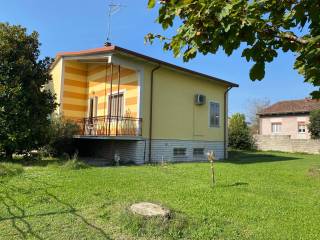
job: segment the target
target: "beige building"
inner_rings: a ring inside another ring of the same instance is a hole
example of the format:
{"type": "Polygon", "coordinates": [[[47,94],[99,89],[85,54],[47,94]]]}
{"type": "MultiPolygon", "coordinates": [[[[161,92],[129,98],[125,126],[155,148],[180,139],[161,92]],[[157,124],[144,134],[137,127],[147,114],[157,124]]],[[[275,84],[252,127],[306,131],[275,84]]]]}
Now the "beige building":
{"type": "Polygon", "coordinates": [[[259,135],[285,135],[290,136],[291,139],[310,139],[310,134],[308,130],[307,126],[309,122],[309,115],[312,110],[320,109],[320,101],[312,100],[307,98],[307,99],[298,100],[284,101],[278,102],[265,109],[258,113],[260,119],[259,126],[259,135]]]}

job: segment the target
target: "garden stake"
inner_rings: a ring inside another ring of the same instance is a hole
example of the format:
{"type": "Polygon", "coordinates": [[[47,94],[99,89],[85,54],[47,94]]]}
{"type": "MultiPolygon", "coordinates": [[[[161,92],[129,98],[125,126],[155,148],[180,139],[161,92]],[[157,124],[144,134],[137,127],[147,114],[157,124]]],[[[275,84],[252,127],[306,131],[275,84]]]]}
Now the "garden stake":
{"type": "Polygon", "coordinates": [[[212,183],[212,187],[214,187],[215,181],[214,169],[214,165],[215,155],[213,151],[209,151],[207,155],[208,155],[208,160],[211,164],[211,171],[212,183]]]}

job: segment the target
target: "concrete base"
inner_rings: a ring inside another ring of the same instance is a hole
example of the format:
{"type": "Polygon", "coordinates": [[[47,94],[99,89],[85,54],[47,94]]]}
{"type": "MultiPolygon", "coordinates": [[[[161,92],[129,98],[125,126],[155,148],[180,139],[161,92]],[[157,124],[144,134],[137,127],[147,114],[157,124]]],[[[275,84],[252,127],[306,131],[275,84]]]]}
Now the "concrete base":
{"type": "MultiPolygon", "coordinates": [[[[133,140],[127,141],[123,140],[99,139],[77,139],[77,146],[79,150],[79,157],[106,159],[104,160],[109,164],[113,164],[115,155],[120,156],[120,164],[126,164],[130,163],[139,164],[149,163],[149,140],[145,139],[141,140],[133,140]]],[[[161,139],[154,139],[152,142],[152,146],[151,163],[162,162],[184,162],[203,161],[207,161],[206,153],[212,149],[215,153],[217,159],[224,159],[223,141],[209,141],[187,140],[161,139]],[[175,156],[174,151],[175,148],[185,148],[185,155],[175,156]],[[203,155],[194,155],[194,148],[199,148],[203,149],[203,155]]]]}

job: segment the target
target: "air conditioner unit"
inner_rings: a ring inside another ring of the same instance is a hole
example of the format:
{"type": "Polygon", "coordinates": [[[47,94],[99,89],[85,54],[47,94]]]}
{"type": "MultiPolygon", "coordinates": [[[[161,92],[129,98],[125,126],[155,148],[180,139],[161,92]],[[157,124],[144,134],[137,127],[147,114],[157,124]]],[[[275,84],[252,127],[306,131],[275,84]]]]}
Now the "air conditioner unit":
{"type": "Polygon", "coordinates": [[[195,94],[195,104],[198,105],[204,105],[206,102],[206,96],[201,94],[195,94]]]}

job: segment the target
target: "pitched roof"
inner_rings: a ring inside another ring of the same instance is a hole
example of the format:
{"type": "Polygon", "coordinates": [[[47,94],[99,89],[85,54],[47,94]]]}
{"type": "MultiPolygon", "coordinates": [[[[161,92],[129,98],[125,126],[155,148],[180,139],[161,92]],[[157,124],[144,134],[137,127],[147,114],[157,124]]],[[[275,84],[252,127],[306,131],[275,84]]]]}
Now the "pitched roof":
{"type": "Polygon", "coordinates": [[[283,101],[278,102],[264,109],[258,113],[258,115],[263,116],[269,115],[294,114],[309,113],[314,110],[320,110],[320,100],[318,100],[306,98],[306,99],[297,100],[283,101]]]}
{"type": "Polygon", "coordinates": [[[166,62],[145,55],[126,49],[113,45],[109,46],[104,46],[104,47],[85,50],[74,52],[59,52],[56,57],[54,64],[53,62],[53,66],[56,64],[61,57],[70,57],[94,55],[98,54],[109,53],[117,53],[127,55],[138,58],[145,61],[170,68],[178,70],[187,73],[195,75],[213,80],[232,87],[239,87],[239,85],[235,83],[224,80],[205,74],[198,72],[185,68],[166,62]]]}

